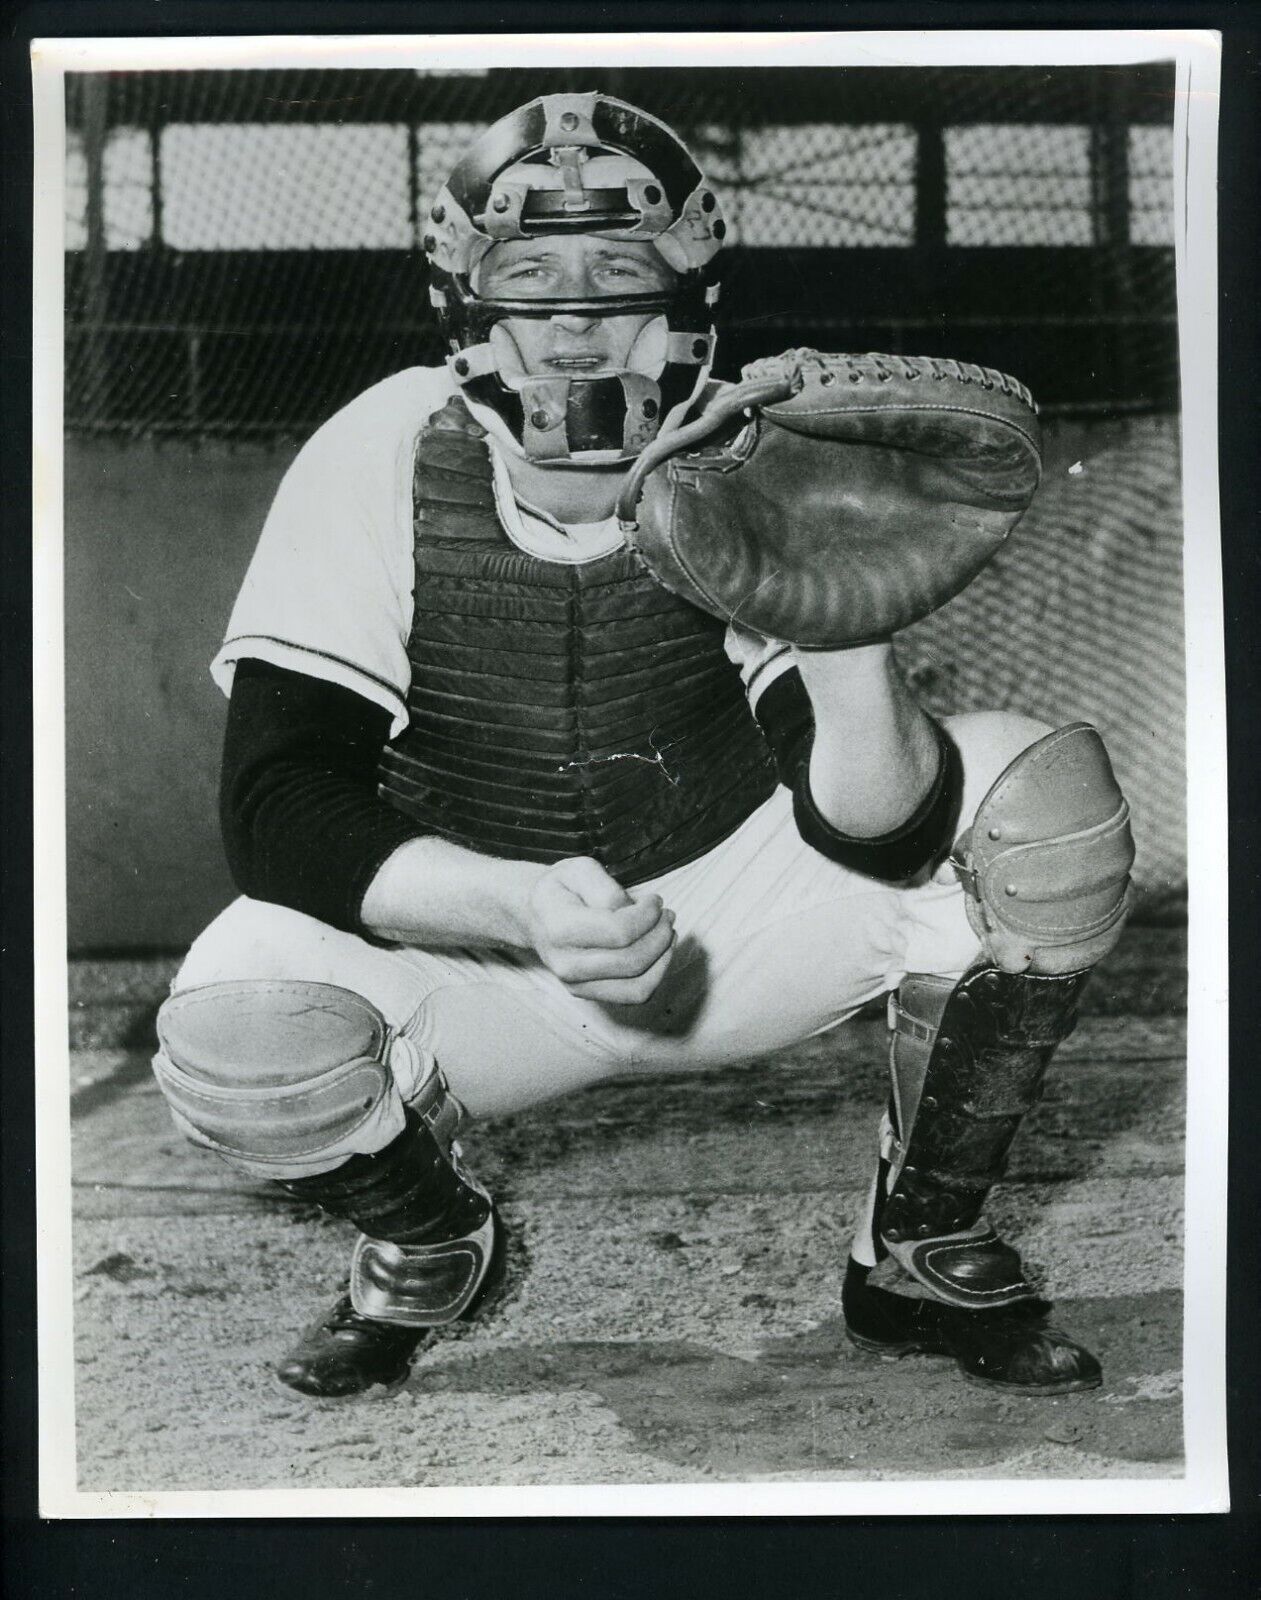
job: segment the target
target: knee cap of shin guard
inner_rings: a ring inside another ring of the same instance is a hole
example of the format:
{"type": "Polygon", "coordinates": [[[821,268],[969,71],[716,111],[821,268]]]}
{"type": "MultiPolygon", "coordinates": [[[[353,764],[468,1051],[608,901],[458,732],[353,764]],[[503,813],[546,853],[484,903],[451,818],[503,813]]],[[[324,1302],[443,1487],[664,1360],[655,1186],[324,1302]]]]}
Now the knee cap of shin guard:
{"type": "Polygon", "coordinates": [[[969,919],[996,964],[1008,971],[1051,975],[1093,967],[1116,943],[1124,926],[1134,849],[1127,803],[1117,783],[1105,747],[1095,728],[1076,722],[1034,743],[1009,765],[982,800],[971,828],[959,839],[952,859],[966,891],[969,919]]]}
{"type": "Polygon", "coordinates": [[[359,1128],[395,1089],[387,1062],[388,1030],[380,1013],[366,999],[336,986],[285,980],[222,982],[188,990],[169,998],[158,1013],[159,1052],[154,1061],[154,1072],[174,1114],[204,1142],[229,1157],[287,1167],[337,1147],[359,1128]]]}

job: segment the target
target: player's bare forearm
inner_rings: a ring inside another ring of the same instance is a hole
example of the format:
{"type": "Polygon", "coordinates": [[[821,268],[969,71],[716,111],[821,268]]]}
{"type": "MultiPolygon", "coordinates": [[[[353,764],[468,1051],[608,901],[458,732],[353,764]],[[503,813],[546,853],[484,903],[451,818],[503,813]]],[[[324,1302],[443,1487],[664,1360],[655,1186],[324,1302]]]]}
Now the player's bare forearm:
{"type": "Polygon", "coordinates": [[[433,835],[404,843],[382,865],[365,894],[360,915],[365,928],[378,937],[405,944],[431,947],[530,948],[527,907],[532,889],[546,869],[542,864],[496,858],[471,851],[433,835]]]}
{"type": "Polygon", "coordinates": [[[609,1003],[638,1005],[650,997],[667,971],[675,944],[674,917],[656,893],[634,898],[592,857],[575,857],[548,866],[481,855],[432,836],[404,843],[383,865],[364,897],[360,920],[376,936],[409,945],[512,948],[533,951],[574,996],[609,1003]]]}
{"type": "Polygon", "coordinates": [[[796,659],[813,708],[816,728],[809,772],[811,792],[816,806],[833,827],[858,837],[879,835],[895,828],[915,810],[935,778],[940,750],[929,718],[915,700],[898,670],[889,641],[825,652],[799,650],[796,659]]]}

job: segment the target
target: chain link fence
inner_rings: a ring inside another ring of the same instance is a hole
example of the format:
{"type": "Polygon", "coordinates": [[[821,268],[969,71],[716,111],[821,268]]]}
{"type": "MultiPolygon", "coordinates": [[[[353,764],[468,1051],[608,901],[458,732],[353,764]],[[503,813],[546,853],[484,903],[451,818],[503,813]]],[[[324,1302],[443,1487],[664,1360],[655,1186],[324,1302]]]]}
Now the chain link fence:
{"type": "Polygon", "coordinates": [[[600,87],[643,106],[678,128],[721,194],[733,235],[719,375],[794,343],[953,355],[1015,371],[1050,408],[1168,408],[1176,397],[1176,340],[1171,233],[1171,67],[1115,69],[885,69],[517,71],[431,75],[402,71],[199,71],[76,75],[67,81],[67,422],[73,430],[239,437],[301,436],[378,377],[444,354],[427,303],[420,237],[426,204],[463,148],[485,123],[537,93],[600,87]]]}

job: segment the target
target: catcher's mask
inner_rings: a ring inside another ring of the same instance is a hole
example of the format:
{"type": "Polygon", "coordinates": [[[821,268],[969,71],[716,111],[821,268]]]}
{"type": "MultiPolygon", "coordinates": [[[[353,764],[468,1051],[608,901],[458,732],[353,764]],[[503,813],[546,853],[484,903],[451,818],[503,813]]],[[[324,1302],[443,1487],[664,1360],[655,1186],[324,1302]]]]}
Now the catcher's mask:
{"type": "Polygon", "coordinates": [[[714,347],[713,308],[718,296],[717,258],[726,231],[717,200],[686,148],[662,122],[623,102],[595,92],[543,96],[513,111],[484,131],[458,163],[430,209],[423,245],[431,273],[430,295],[450,344],[448,365],[477,419],[514,452],[542,465],[585,466],[628,461],[653,439],[681,424],[708,378],[714,347]],[[576,233],[608,239],[650,241],[674,275],[670,285],[655,291],[587,300],[482,298],[477,291],[478,268],[492,246],[501,241],[576,233]],[[595,377],[533,376],[515,370],[493,330],[505,319],[637,315],[650,318],[630,349],[624,371],[595,377]]]}

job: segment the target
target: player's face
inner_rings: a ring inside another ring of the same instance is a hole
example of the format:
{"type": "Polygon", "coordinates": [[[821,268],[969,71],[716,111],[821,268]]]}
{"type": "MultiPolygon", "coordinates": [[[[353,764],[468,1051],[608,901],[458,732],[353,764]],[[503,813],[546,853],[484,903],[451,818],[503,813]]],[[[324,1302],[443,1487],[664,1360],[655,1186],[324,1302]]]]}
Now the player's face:
{"type": "MultiPolygon", "coordinates": [[[[477,280],[477,292],[482,299],[567,299],[596,301],[613,296],[650,293],[671,287],[676,277],[649,241],[611,241],[586,234],[506,241],[493,245],[482,262],[477,280]]],[[[512,337],[526,375],[535,376],[599,377],[626,369],[635,340],[657,313],[603,317],[568,313],[546,318],[508,318],[501,325],[512,337]]]]}

